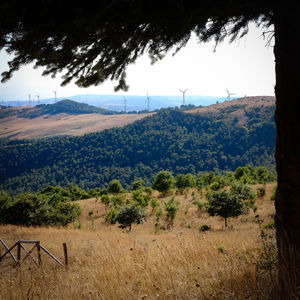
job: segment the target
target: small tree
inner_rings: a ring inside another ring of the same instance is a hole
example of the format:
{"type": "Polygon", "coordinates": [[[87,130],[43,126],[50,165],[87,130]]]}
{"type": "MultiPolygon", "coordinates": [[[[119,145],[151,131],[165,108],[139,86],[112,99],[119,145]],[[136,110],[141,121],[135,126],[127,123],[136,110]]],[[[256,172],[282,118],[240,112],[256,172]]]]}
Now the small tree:
{"type": "Polygon", "coordinates": [[[131,204],[128,204],[124,206],[120,207],[120,208],[115,218],[116,222],[120,223],[120,228],[125,228],[125,230],[128,226],[128,232],[131,231],[132,224],[134,223],[139,224],[146,220],[146,212],[139,206],[135,203],[131,204]]]}
{"type": "Polygon", "coordinates": [[[141,190],[144,188],[145,182],[142,180],[135,180],[132,185],[132,191],[141,190]]]}
{"type": "Polygon", "coordinates": [[[211,216],[215,216],[216,215],[221,217],[224,218],[225,226],[226,229],[227,227],[227,219],[231,217],[235,217],[241,215],[244,211],[244,203],[235,195],[227,192],[223,190],[224,191],[221,191],[213,192],[209,194],[207,211],[211,216]]]}
{"type": "Polygon", "coordinates": [[[189,173],[185,175],[183,174],[178,174],[176,177],[176,182],[175,184],[178,189],[180,193],[183,193],[183,191],[189,188],[194,186],[195,184],[195,180],[192,174],[189,173]]]}
{"type": "Polygon", "coordinates": [[[171,172],[167,171],[161,171],[156,174],[153,185],[153,189],[155,189],[165,195],[168,193],[173,186],[174,182],[174,177],[173,177],[171,172]]]}
{"type": "Polygon", "coordinates": [[[177,213],[179,209],[179,204],[180,204],[178,200],[175,200],[175,197],[173,197],[166,203],[165,204],[165,208],[166,214],[165,218],[167,225],[168,228],[174,225],[174,221],[177,213]]]}
{"type": "Polygon", "coordinates": [[[102,195],[101,200],[101,201],[105,206],[105,210],[107,214],[107,210],[108,208],[110,203],[110,199],[108,195],[102,195]]]}
{"type": "Polygon", "coordinates": [[[107,188],[108,192],[109,193],[114,194],[118,194],[124,192],[124,190],[119,180],[115,179],[113,179],[113,180],[109,182],[108,189],[107,188]]]}

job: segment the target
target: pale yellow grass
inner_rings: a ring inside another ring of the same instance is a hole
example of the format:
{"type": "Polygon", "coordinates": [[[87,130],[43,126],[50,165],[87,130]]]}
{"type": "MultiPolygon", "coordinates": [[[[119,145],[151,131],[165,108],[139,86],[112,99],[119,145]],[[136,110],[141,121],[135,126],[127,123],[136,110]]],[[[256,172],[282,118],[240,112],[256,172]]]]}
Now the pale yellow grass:
{"type": "MultiPolygon", "coordinates": [[[[40,240],[42,244],[56,255],[59,259],[63,260],[62,242],[66,242],[68,246],[70,263],[68,270],[60,267],[43,255],[43,263],[41,268],[31,265],[30,260],[19,267],[14,267],[11,258],[5,258],[0,264],[0,299],[198,299],[268,299],[273,285],[271,274],[258,271],[257,264],[261,250],[261,244],[258,225],[253,214],[245,215],[230,221],[234,229],[223,231],[223,219],[209,217],[203,212],[200,218],[192,205],[186,214],[186,206],[191,200],[191,194],[186,198],[180,195],[181,208],[173,229],[156,234],[153,232],[154,218],[149,216],[147,224],[133,226],[132,233],[126,233],[116,226],[108,226],[103,223],[104,206],[94,199],[82,200],[83,214],[80,220],[83,229],[63,228],[28,228],[8,225],[0,226],[0,237],[10,245],[19,239],[40,240]],[[213,231],[201,234],[198,229],[201,224],[212,225],[213,231]],[[96,221],[87,215],[93,209],[96,221]]],[[[268,220],[274,212],[273,202],[269,200],[269,185],[266,197],[258,200],[260,218],[268,220]]],[[[4,249],[0,247],[2,254],[4,249]]]]}
{"type": "Polygon", "coordinates": [[[141,119],[152,114],[130,114],[112,115],[90,114],[73,115],[65,114],[58,114],[52,116],[46,115],[35,118],[17,118],[16,116],[0,119],[0,138],[24,139],[39,138],[61,135],[70,135],[79,136],[88,133],[100,131],[115,127],[120,127],[141,119]]]}

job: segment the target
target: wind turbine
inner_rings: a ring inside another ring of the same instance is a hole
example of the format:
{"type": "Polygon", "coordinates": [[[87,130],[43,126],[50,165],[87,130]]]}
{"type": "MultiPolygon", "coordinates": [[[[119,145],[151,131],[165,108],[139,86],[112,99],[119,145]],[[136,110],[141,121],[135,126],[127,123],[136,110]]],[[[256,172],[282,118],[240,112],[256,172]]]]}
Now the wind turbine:
{"type": "Polygon", "coordinates": [[[148,106],[148,113],[150,110],[149,108],[150,104],[150,97],[148,95],[148,91],[147,94],[147,101],[146,99],[148,106]]]}
{"type": "Polygon", "coordinates": [[[31,103],[31,94],[28,94],[29,102],[29,106],[31,103]]]}
{"type": "Polygon", "coordinates": [[[38,106],[39,104],[39,97],[41,96],[37,95],[36,96],[38,100],[38,106]]]}
{"type": "Polygon", "coordinates": [[[235,95],[237,95],[235,93],[231,93],[226,89],[228,96],[227,95],[227,100],[230,100],[230,96],[235,95]]]}
{"type": "Polygon", "coordinates": [[[183,106],[185,103],[185,93],[188,89],[187,88],[183,91],[179,89],[180,93],[181,91],[183,95],[183,106]]]}
{"type": "Polygon", "coordinates": [[[127,108],[126,110],[127,106],[127,101],[124,95],[124,100],[125,112],[126,114],[126,112],[127,108]]]}
{"type": "Polygon", "coordinates": [[[55,102],[56,104],[57,96],[56,98],[57,92],[58,91],[53,91],[53,92],[55,95],[55,102]]]}

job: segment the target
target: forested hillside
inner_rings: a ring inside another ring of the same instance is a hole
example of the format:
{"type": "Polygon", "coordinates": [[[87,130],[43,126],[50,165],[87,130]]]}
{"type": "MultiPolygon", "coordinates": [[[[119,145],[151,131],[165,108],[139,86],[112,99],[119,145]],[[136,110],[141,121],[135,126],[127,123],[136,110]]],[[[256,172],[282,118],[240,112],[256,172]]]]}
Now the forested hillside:
{"type": "Polygon", "coordinates": [[[274,168],[274,160],[275,138],[274,105],[260,108],[247,109],[247,122],[242,126],[238,125],[238,119],[227,118],[225,113],[212,115],[198,114],[189,114],[177,109],[162,109],[156,114],[121,128],[115,128],[79,137],[60,137],[42,140],[12,141],[2,140],[0,146],[1,188],[13,193],[27,191],[36,191],[50,184],[63,186],[72,183],[86,189],[96,187],[104,187],[111,179],[119,179],[125,188],[136,178],[141,178],[148,182],[153,179],[153,175],[162,169],[170,170],[175,174],[190,172],[194,174],[203,171],[216,170],[233,170],[239,166],[249,164],[255,166],[261,165],[270,168],[274,168]]]}
{"type": "Polygon", "coordinates": [[[90,114],[94,113],[103,114],[107,115],[116,114],[116,112],[102,108],[100,108],[83,103],[81,103],[71,100],[66,99],[53,104],[43,104],[37,105],[33,107],[29,106],[30,107],[12,108],[7,108],[2,106],[0,110],[0,118],[5,118],[11,116],[15,116],[23,118],[33,118],[47,114],[52,115],[61,113],[74,114],[90,114]]]}

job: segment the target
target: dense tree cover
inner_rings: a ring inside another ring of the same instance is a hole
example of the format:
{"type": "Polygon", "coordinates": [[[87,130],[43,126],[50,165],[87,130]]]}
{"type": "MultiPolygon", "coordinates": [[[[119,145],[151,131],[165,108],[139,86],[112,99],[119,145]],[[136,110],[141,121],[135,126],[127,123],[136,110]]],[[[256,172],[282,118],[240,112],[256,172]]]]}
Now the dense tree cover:
{"type": "Polygon", "coordinates": [[[157,114],[150,116],[121,128],[116,128],[90,134],[80,137],[60,137],[41,140],[21,141],[14,141],[2,140],[0,144],[0,176],[1,188],[13,193],[28,191],[35,192],[49,185],[56,185],[67,186],[70,182],[85,189],[104,186],[114,179],[118,179],[125,188],[129,188],[130,184],[137,178],[142,178],[148,186],[155,174],[162,169],[172,171],[173,175],[190,173],[195,175],[199,172],[214,170],[233,170],[241,165],[265,166],[269,168],[274,168],[275,129],[272,110],[262,110],[250,117],[247,126],[237,126],[234,120],[227,119],[222,116],[210,116],[194,114],[188,114],[176,109],[162,109],[157,114]],[[253,117],[257,118],[256,122],[252,122],[253,117]]]}
{"type": "Polygon", "coordinates": [[[55,193],[54,188],[50,193],[50,187],[47,192],[43,191],[36,194],[25,193],[27,194],[19,194],[13,197],[4,191],[0,191],[0,223],[4,223],[29,226],[30,225],[47,225],[64,226],[73,221],[81,214],[81,210],[78,204],[72,203],[61,195],[58,186],[55,193]]]}

